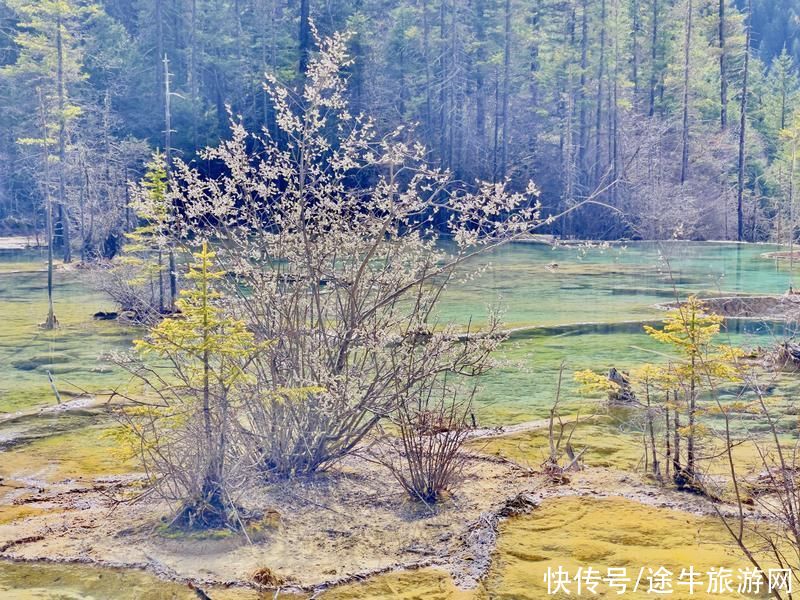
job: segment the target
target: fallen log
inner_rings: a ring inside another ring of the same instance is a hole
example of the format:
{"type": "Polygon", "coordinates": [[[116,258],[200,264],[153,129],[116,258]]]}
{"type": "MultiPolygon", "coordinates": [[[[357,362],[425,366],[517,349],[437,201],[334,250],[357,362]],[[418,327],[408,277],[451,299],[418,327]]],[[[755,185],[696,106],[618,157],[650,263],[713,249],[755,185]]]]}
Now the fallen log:
{"type": "Polygon", "coordinates": [[[116,320],[119,315],[119,312],[109,311],[99,311],[93,314],[93,318],[96,320],[116,320]]]}
{"type": "Polygon", "coordinates": [[[44,539],[44,536],[40,535],[32,535],[7,542],[0,546],[0,554],[4,553],[11,548],[19,545],[38,542],[44,539]]]}

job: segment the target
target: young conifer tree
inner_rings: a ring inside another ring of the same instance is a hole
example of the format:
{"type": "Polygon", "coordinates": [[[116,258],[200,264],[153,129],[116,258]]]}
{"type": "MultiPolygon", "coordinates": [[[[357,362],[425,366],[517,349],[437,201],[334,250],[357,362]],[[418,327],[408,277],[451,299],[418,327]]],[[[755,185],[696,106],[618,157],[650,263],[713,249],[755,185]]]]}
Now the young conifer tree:
{"type": "Polygon", "coordinates": [[[231,316],[223,309],[224,299],[216,284],[224,275],[214,267],[215,255],[204,241],[187,275],[189,286],[182,291],[176,303],[181,317],[163,319],[135,344],[141,359],[156,358],[153,367],[139,364],[135,372],[160,400],[155,404],[143,404],[128,413],[130,429],[141,452],[144,463],[167,498],[181,502],[175,523],[189,527],[215,527],[239,524],[241,520],[232,498],[230,475],[234,467],[229,461],[232,423],[238,388],[245,378],[247,366],[264,345],[258,343],[242,321],[231,316]]]}
{"type": "Polygon", "coordinates": [[[673,375],[682,394],[682,403],[688,421],[686,426],[680,427],[676,418],[674,431],[686,440],[686,459],[684,468],[672,475],[679,485],[694,484],[697,474],[697,443],[706,430],[698,423],[700,395],[704,392],[711,392],[716,384],[723,381],[732,382],[741,380],[736,360],[741,354],[741,350],[715,342],[723,322],[723,316],[711,313],[700,299],[693,295],[678,307],[668,312],[661,329],[645,325],[645,331],[655,340],[671,346],[677,356],[670,364],[669,370],[673,375]]]}

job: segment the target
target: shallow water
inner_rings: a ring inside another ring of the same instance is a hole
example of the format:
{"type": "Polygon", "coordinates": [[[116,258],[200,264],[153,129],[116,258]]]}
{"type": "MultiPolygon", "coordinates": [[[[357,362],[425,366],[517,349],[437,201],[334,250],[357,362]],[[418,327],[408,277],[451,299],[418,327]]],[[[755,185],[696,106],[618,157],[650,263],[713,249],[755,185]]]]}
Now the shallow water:
{"type": "Polygon", "coordinates": [[[762,254],[777,250],[775,246],[719,243],[667,242],[653,243],[615,244],[605,248],[550,247],[538,244],[512,244],[498,250],[488,258],[492,268],[466,286],[452,285],[440,309],[443,319],[463,320],[465,315],[471,315],[474,321],[480,322],[488,304],[499,304],[503,311],[504,321],[510,326],[544,326],[583,323],[614,323],[659,318],[659,312],[653,305],[693,293],[700,295],[747,293],[776,294],[785,292],[789,286],[788,264],[763,258],[762,254]],[[545,268],[556,263],[556,269],[545,268]]]}
{"type": "MultiPolygon", "coordinates": [[[[624,370],[643,363],[663,361],[664,348],[643,333],[643,324],[655,324],[664,314],[656,305],[694,294],[703,296],[745,293],[780,294],[788,289],[790,280],[787,263],[766,259],[763,255],[778,248],[773,246],[718,243],[676,243],[615,245],[605,248],[553,248],[536,244],[513,244],[491,255],[491,268],[467,286],[452,286],[446,297],[441,310],[442,320],[463,320],[467,314],[479,323],[488,303],[497,302],[503,311],[504,324],[524,329],[514,334],[497,355],[499,367],[485,378],[477,400],[477,412],[484,424],[517,422],[546,416],[555,396],[560,367],[563,361],[562,397],[568,404],[577,397],[572,375],[575,371],[589,368],[605,372],[612,367],[624,370]],[[553,270],[544,268],[555,263],[559,266],[553,270]]],[[[772,343],[775,337],[794,334],[794,327],[755,321],[732,320],[726,323],[723,339],[737,345],[752,347],[772,343]]]]}
{"type": "MultiPolygon", "coordinates": [[[[668,243],[619,245],[595,249],[559,248],[520,243],[497,251],[490,257],[491,267],[471,283],[451,285],[441,307],[439,319],[482,323],[488,304],[501,306],[507,326],[524,328],[500,348],[497,369],[484,379],[475,409],[481,425],[517,422],[546,416],[553,399],[560,366],[564,362],[563,397],[568,407],[585,401],[577,398],[571,373],[580,369],[625,369],[644,362],[661,360],[653,351],[663,351],[643,333],[642,326],[663,316],[655,304],[689,294],[783,293],[791,283],[786,265],[761,257],[776,247],[721,244],[668,243]]],[[[55,310],[62,327],[49,333],[37,327],[47,314],[43,254],[0,251],[0,415],[54,405],[55,397],[48,378],[49,371],[65,401],[81,393],[104,394],[127,382],[125,376],[101,358],[105,353],[127,349],[136,332],[113,323],[92,321],[93,312],[114,309],[110,302],[89,287],[86,274],[78,270],[56,271],[55,310]]],[[[0,476],[53,480],[124,472],[128,465],[111,451],[114,443],[102,434],[109,424],[93,414],[35,417],[0,426],[0,476]]],[[[144,574],[67,566],[16,565],[0,562],[0,598],[191,598],[185,587],[166,584],[144,574]]],[[[392,597],[400,589],[404,598],[425,597],[454,598],[457,592],[440,573],[424,573],[382,577],[365,586],[333,592],[334,597],[392,597]]],[[[542,577],[507,544],[500,545],[499,559],[489,585],[492,597],[537,597],[540,590],[527,596],[516,594],[542,577]]],[[[769,343],[776,335],[791,334],[778,325],[731,321],[727,334],[734,343],[752,346],[769,343]]],[[[501,541],[526,539],[527,521],[521,518],[503,529],[501,541]]],[[[620,436],[620,442],[605,449],[607,457],[634,460],[638,452],[618,449],[629,441],[620,436]]],[[[530,464],[535,464],[541,441],[534,436],[512,444],[529,444],[530,464]]],[[[775,395],[791,395],[800,388],[795,382],[779,388],[775,395]]],[[[676,552],[688,552],[693,540],[675,540],[676,552]]],[[[575,557],[573,550],[565,547],[551,553],[575,557]]],[[[608,427],[596,435],[614,436],[608,427]]],[[[252,597],[226,593],[223,597],[252,597]]]]}
{"type": "MultiPolygon", "coordinates": [[[[642,324],[660,319],[662,312],[654,305],[690,294],[781,293],[789,287],[787,266],[761,256],[777,247],[698,243],[635,244],[595,248],[553,248],[536,244],[515,244],[494,252],[489,258],[490,268],[475,280],[450,286],[437,317],[444,321],[482,323],[489,304],[501,307],[506,327],[524,327],[499,352],[500,367],[485,379],[478,397],[478,415],[484,423],[519,421],[543,416],[554,397],[559,365],[565,360],[565,393],[572,395],[571,372],[585,368],[618,369],[654,360],[657,347],[642,332],[642,324]],[[560,265],[552,272],[544,267],[553,263],[560,265]]],[[[38,328],[47,311],[43,254],[0,251],[0,313],[4,321],[0,333],[0,413],[55,403],[47,372],[51,374],[63,394],[108,392],[126,381],[102,356],[108,352],[127,349],[135,332],[111,322],[92,321],[91,313],[113,309],[111,303],[88,286],[85,273],[56,271],[55,308],[61,327],[51,333],[38,328]]],[[[749,345],[767,343],[772,336],[782,334],[781,327],[735,322],[730,337],[734,343],[749,345]]]]}
{"type": "Polygon", "coordinates": [[[42,405],[54,404],[56,399],[48,378],[49,371],[65,401],[77,394],[107,392],[121,384],[121,374],[100,357],[105,353],[129,349],[132,331],[112,322],[93,321],[92,314],[101,310],[113,310],[113,304],[88,285],[86,274],[76,270],[55,272],[55,311],[60,327],[52,331],[43,330],[38,326],[47,316],[46,277],[44,257],[34,252],[0,252],[0,315],[2,319],[0,330],[0,415],[42,405]],[[28,271],[19,272],[24,266],[28,271]]]}

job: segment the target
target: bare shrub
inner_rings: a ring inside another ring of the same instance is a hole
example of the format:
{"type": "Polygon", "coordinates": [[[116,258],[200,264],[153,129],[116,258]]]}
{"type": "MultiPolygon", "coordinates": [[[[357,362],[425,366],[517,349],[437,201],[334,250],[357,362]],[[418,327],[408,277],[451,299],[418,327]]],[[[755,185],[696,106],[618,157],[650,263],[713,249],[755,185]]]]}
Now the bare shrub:
{"type": "Polygon", "coordinates": [[[97,287],[111,297],[119,306],[127,321],[152,325],[165,315],[174,313],[179,283],[173,244],[169,236],[169,229],[174,221],[173,215],[175,210],[168,197],[168,167],[165,156],[156,152],[148,164],[143,179],[138,183],[130,186],[132,204],[140,225],[125,235],[129,242],[123,254],[96,271],[97,287]]]}
{"type": "Polygon", "coordinates": [[[792,598],[792,591],[800,581],[798,570],[800,566],[800,459],[796,420],[788,427],[780,423],[776,409],[767,397],[765,390],[771,382],[764,384],[754,372],[746,378],[748,387],[756,396],[756,412],[767,426],[766,433],[744,432],[739,440],[734,439],[733,419],[737,411],[720,408],[725,421],[726,456],[731,476],[731,485],[736,505],[736,516],[725,514],[715,506],[718,515],[734,541],[762,580],[764,590],[769,590],[771,596],[779,600],[792,598]],[[733,448],[745,442],[755,447],[758,460],[757,472],[744,474],[734,457],[733,448]],[[773,586],[769,576],[772,568],[783,570],[791,581],[785,586],[773,586]]]}
{"type": "Polygon", "coordinates": [[[465,383],[445,376],[430,380],[401,399],[390,417],[391,424],[396,430],[396,436],[389,439],[391,450],[380,454],[380,459],[412,499],[427,504],[433,504],[441,500],[443,493],[452,488],[461,473],[467,458],[463,448],[470,431],[470,418],[475,387],[467,387],[465,383]]]}
{"type": "Polygon", "coordinates": [[[429,167],[424,148],[409,139],[403,127],[382,137],[369,119],[348,114],[343,68],[351,63],[345,54],[346,36],[336,35],[320,42],[320,51],[309,65],[306,85],[298,97],[271,80],[267,86],[274,102],[279,135],[248,133],[241,124],[234,122],[231,139],[203,153],[204,160],[217,164],[222,175],[214,179],[177,160],[170,204],[184,208],[169,227],[175,246],[206,235],[217,240],[219,265],[230,277],[225,283],[234,308],[257,338],[275,343],[253,361],[238,425],[245,452],[264,477],[285,477],[323,470],[362,443],[414,390],[447,373],[479,371],[498,342],[498,321],[490,317],[480,335],[467,343],[456,326],[438,322],[437,303],[454,278],[470,274],[469,259],[526,234],[539,223],[533,183],[522,193],[508,193],[503,182],[465,186],[453,180],[451,173],[429,167]],[[453,241],[447,248],[439,242],[442,235],[453,241]]]}
{"type": "MultiPolygon", "coordinates": [[[[541,465],[543,470],[554,483],[568,483],[569,479],[565,472],[582,469],[580,461],[587,449],[585,446],[576,456],[572,444],[572,437],[576,430],[580,419],[580,413],[576,414],[574,422],[570,424],[565,424],[560,414],[561,393],[564,365],[562,361],[559,371],[554,402],[550,410],[548,430],[549,452],[547,459],[541,465]],[[569,461],[562,464],[564,460],[569,461]]],[[[606,390],[611,389],[606,380],[606,390]]]]}
{"type": "Polygon", "coordinates": [[[91,281],[94,288],[108,296],[117,306],[124,320],[142,324],[155,324],[162,316],[159,307],[159,278],[157,268],[153,268],[149,261],[131,260],[129,256],[122,256],[111,262],[94,262],[91,274],[91,281]]]}

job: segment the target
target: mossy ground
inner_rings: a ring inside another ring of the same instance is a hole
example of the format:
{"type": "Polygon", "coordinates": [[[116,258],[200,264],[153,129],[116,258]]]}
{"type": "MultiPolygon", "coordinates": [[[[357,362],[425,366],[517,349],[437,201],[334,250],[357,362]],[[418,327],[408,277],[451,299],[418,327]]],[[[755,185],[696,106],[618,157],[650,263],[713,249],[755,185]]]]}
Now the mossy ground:
{"type": "MultiPolygon", "coordinates": [[[[544,576],[548,567],[555,569],[559,566],[574,574],[578,568],[592,566],[605,574],[607,567],[624,567],[636,577],[641,567],[657,569],[662,566],[675,574],[676,581],[681,569],[693,566],[698,573],[721,567],[733,569],[734,578],[738,568],[748,568],[749,564],[732,544],[730,536],[718,520],[693,516],[683,512],[654,508],[624,499],[563,498],[545,502],[530,515],[509,520],[501,525],[495,562],[485,588],[492,599],[516,599],[567,598],[563,595],[548,596],[544,576]]],[[[679,599],[706,597],[697,590],[694,597],[682,592],[680,586],[674,586],[678,591],[668,597],[679,599]]],[[[659,595],[628,591],[624,598],[653,598],[659,595]]],[[[708,596],[724,600],[747,597],[742,595],[721,593],[708,596]]],[[[607,593],[604,597],[615,597],[616,593],[607,593]]]]}
{"type": "MultiPolygon", "coordinates": [[[[197,600],[197,596],[187,585],[166,582],[146,573],[128,570],[102,569],[76,565],[38,564],[12,563],[0,561],[0,600],[133,600],[197,600]]],[[[256,592],[222,588],[213,590],[213,600],[260,600],[256,592]]]]}
{"type": "Polygon", "coordinates": [[[10,506],[0,505],[0,524],[7,523],[21,519],[37,515],[43,513],[43,509],[21,505],[12,505],[10,506]]]}
{"type": "Polygon", "coordinates": [[[49,436],[4,453],[0,462],[0,477],[12,480],[16,478],[30,478],[42,480],[46,482],[55,482],[67,479],[80,479],[91,480],[98,477],[130,473],[136,466],[120,451],[113,437],[109,435],[109,427],[105,425],[98,425],[58,435],[49,436]]]}
{"type": "MultiPolygon", "coordinates": [[[[578,567],[592,566],[604,574],[607,567],[624,567],[635,574],[641,569],[664,567],[677,575],[681,569],[692,566],[701,573],[720,566],[736,570],[750,566],[731,544],[729,536],[719,521],[668,509],[654,508],[620,498],[594,499],[569,497],[544,501],[532,514],[513,518],[502,523],[493,565],[484,585],[472,591],[457,590],[447,573],[434,569],[399,572],[373,577],[366,581],[333,588],[318,596],[327,600],[517,600],[568,597],[548,596],[544,578],[547,567],[562,567],[573,574],[578,567]]],[[[11,565],[0,563],[0,598],[121,598],[161,598],[188,599],[193,597],[185,587],[164,582],[143,573],[60,565],[11,565]],[[46,595],[57,588],[63,595],[46,595]],[[12,581],[16,595],[8,595],[12,581]]],[[[211,597],[226,600],[251,600],[268,597],[249,590],[214,590],[211,597]]],[[[749,596],[722,593],[712,596],[721,600],[739,599],[749,596]]],[[[629,592],[624,597],[653,599],[657,595],[629,592]]],[[[682,600],[704,596],[683,594],[679,590],[669,597],[682,600]]],[[[285,594],[281,598],[305,598],[308,594],[285,594]]],[[[598,597],[616,597],[612,593],[598,597]]]]}
{"type": "Polygon", "coordinates": [[[482,592],[466,591],[457,589],[448,575],[441,571],[433,569],[420,570],[388,574],[375,577],[363,583],[348,585],[333,589],[320,596],[326,600],[468,600],[484,596],[482,592]]]}

